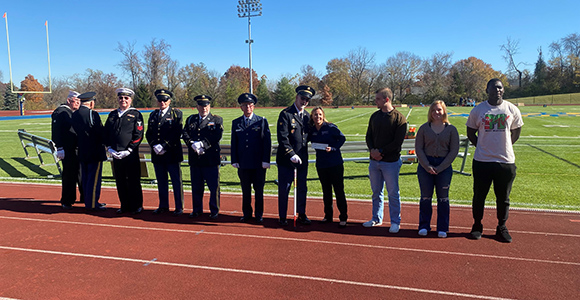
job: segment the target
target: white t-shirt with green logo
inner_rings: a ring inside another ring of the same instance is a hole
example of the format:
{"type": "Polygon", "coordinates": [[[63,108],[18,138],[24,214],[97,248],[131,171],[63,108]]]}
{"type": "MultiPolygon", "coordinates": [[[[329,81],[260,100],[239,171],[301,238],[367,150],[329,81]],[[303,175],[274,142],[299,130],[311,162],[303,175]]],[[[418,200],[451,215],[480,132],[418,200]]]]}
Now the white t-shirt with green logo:
{"type": "Polygon", "coordinates": [[[466,123],[467,127],[478,130],[478,139],[474,157],[476,161],[487,162],[515,163],[515,156],[511,140],[511,130],[519,128],[524,125],[519,109],[513,104],[504,100],[500,105],[494,106],[489,104],[488,101],[483,102],[472,109],[466,123]]]}

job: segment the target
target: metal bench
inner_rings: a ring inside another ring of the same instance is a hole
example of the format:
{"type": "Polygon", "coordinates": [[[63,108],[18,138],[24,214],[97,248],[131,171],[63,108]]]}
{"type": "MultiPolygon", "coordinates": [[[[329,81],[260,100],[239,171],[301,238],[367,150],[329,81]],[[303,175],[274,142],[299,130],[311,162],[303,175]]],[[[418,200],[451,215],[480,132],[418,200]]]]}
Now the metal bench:
{"type": "Polygon", "coordinates": [[[56,155],[56,146],[52,140],[32,134],[27,132],[23,129],[18,129],[18,134],[19,138],[27,159],[37,158],[41,161],[39,166],[45,166],[56,165],[60,175],[62,172],[61,167],[58,159],[56,155]],[[54,160],[55,163],[46,165],[40,153],[45,153],[50,155],[54,160]],[[33,148],[37,156],[31,156],[27,148],[33,148]]]}

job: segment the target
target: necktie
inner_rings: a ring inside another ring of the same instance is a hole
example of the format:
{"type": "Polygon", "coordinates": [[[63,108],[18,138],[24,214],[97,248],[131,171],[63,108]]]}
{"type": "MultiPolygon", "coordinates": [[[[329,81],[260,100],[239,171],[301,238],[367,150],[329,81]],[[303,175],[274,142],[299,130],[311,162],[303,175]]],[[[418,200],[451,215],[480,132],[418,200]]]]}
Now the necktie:
{"type": "Polygon", "coordinates": [[[248,126],[249,126],[250,122],[250,119],[248,118],[244,119],[246,120],[245,125],[248,126]]]}

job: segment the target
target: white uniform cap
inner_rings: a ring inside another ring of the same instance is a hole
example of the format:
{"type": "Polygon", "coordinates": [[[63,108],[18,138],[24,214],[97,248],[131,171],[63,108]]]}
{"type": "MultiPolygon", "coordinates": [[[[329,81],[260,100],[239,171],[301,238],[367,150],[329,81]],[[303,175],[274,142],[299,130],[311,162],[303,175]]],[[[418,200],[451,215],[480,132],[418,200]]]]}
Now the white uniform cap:
{"type": "Polygon", "coordinates": [[[131,97],[133,97],[135,93],[134,92],[133,90],[126,88],[118,88],[116,91],[117,95],[127,95],[131,97]]]}
{"type": "Polygon", "coordinates": [[[76,97],[77,97],[81,94],[75,91],[69,90],[69,93],[67,98],[76,97]]]}

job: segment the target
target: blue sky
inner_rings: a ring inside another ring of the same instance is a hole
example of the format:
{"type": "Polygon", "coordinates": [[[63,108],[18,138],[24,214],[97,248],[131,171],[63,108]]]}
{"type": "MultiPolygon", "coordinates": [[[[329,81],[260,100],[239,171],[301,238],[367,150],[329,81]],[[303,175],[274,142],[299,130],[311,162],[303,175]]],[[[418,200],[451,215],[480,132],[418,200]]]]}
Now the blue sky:
{"type": "MultiPolygon", "coordinates": [[[[369,1],[321,0],[301,1],[262,0],[263,15],[252,19],[253,67],[259,76],[266,74],[270,80],[278,80],[282,75],[299,73],[301,66],[309,64],[322,75],[329,60],[346,56],[349,51],[361,47],[375,53],[377,63],[382,63],[398,51],[408,51],[425,58],[437,52],[453,52],[454,61],[474,56],[502,71],[508,70],[499,47],[509,37],[520,42],[520,53],[515,60],[530,64],[526,67],[532,70],[538,54],[537,49],[542,46],[545,59],[549,59],[548,44],[572,33],[580,32],[580,1],[433,1],[369,1]]],[[[29,73],[40,79],[48,77],[45,21],[48,20],[52,77],[69,76],[89,69],[97,69],[126,78],[117,65],[123,57],[115,49],[118,43],[135,42],[139,51],[154,38],[163,39],[172,46],[169,54],[182,65],[204,62],[208,68],[223,73],[233,64],[248,67],[247,20],[237,17],[237,0],[192,1],[59,1],[13,0],[0,3],[0,15],[7,11],[12,62],[13,80],[18,83],[29,73]]],[[[0,80],[6,83],[9,79],[8,55],[5,28],[0,36],[0,66],[3,76],[0,80]]]]}

